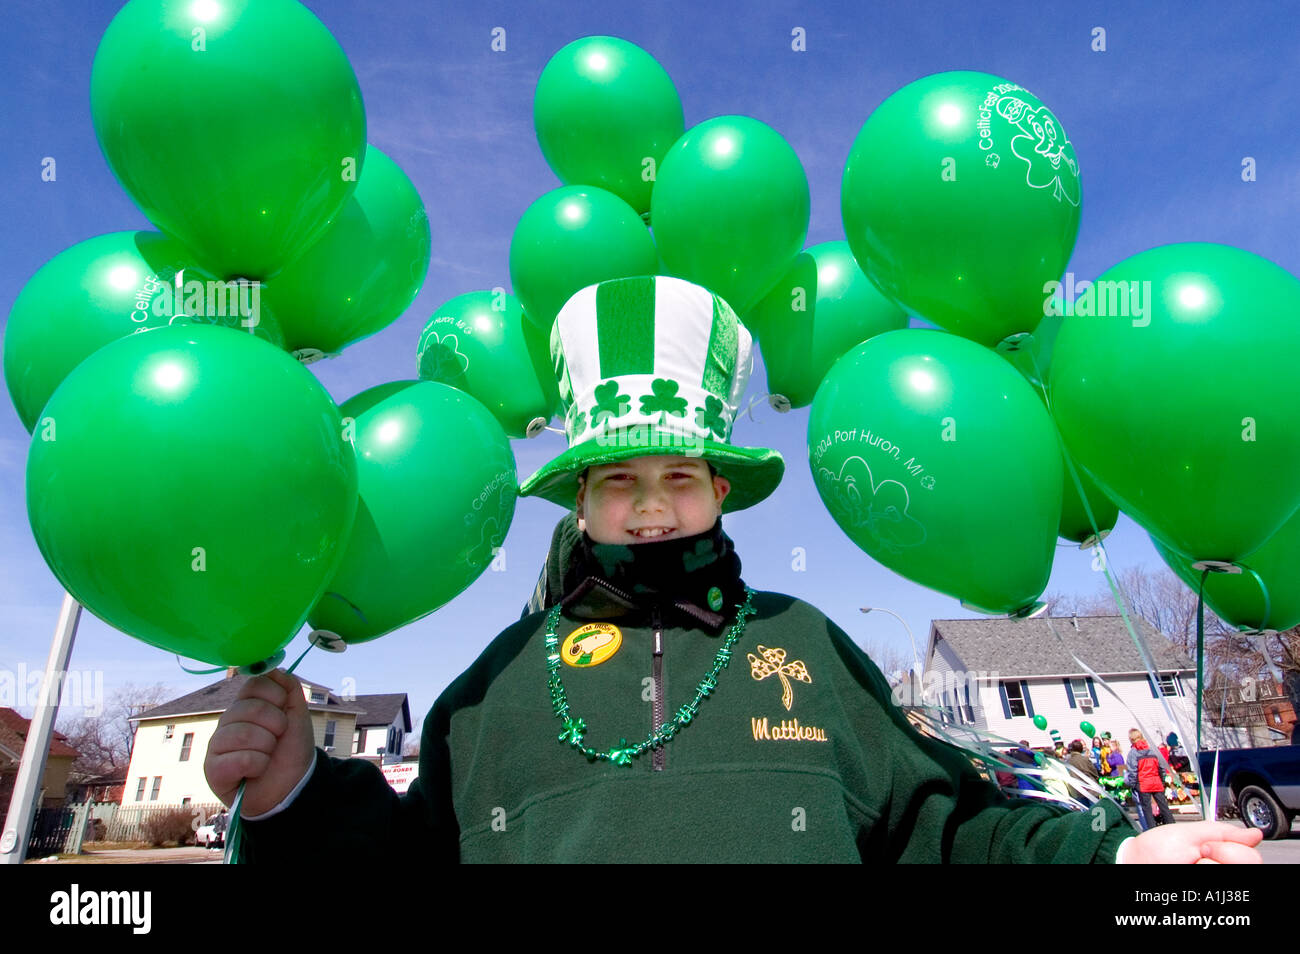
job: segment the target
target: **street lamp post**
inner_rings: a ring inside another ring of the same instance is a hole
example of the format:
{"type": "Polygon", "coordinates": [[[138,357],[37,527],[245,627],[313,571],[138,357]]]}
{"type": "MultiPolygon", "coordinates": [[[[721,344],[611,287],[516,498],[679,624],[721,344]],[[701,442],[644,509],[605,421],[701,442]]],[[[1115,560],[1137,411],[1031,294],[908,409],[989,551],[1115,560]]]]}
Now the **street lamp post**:
{"type": "Polygon", "coordinates": [[[921,676],[921,669],[917,647],[912,631],[904,618],[895,612],[886,608],[878,607],[861,607],[860,611],[865,614],[875,611],[887,613],[897,619],[904,627],[909,637],[913,651],[915,679],[919,680],[921,676]]]}

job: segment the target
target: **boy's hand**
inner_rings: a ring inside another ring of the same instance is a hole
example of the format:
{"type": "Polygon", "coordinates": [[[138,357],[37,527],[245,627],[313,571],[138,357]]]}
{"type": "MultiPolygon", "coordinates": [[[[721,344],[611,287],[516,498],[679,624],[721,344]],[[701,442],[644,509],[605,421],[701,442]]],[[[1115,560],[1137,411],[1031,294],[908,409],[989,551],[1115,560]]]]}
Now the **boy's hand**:
{"type": "Polygon", "coordinates": [[[251,677],[241,689],[236,700],[222,715],[207,750],[204,769],[209,786],[227,806],[232,805],[241,780],[247,780],[240,814],[258,815],[275,807],[291,792],[315,760],[315,742],[309,714],[301,685],[295,677],[277,669],[264,676],[251,677]]]}
{"type": "Polygon", "coordinates": [[[1203,822],[1166,824],[1146,831],[1127,843],[1124,860],[1126,864],[1258,863],[1262,863],[1262,857],[1256,848],[1263,838],[1263,833],[1257,829],[1245,828],[1221,822],[1203,822]]]}

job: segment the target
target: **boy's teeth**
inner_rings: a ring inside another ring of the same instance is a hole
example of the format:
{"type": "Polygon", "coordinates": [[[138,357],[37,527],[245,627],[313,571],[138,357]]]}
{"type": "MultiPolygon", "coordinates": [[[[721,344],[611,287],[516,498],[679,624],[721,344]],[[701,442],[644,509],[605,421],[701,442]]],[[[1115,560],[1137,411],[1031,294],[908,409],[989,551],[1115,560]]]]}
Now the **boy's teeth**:
{"type": "Polygon", "coordinates": [[[646,530],[634,531],[635,534],[642,537],[651,537],[661,535],[669,531],[662,529],[654,529],[652,530],[646,530]]]}

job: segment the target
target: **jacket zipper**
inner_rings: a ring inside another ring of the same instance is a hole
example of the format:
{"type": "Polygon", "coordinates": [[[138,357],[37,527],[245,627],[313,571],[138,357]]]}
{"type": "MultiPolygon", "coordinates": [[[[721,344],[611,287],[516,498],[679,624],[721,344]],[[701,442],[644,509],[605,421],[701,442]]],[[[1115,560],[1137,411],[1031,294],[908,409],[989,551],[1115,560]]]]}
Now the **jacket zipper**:
{"type": "MultiPolygon", "coordinates": [[[[663,664],[663,650],[664,642],[659,604],[656,602],[652,607],[653,647],[652,681],[653,685],[652,720],[652,733],[658,732],[662,726],[664,713],[663,664]]],[[[663,771],[666,763],[666,751],[662,745],[652,748],[652,771],[663,771]]]]}

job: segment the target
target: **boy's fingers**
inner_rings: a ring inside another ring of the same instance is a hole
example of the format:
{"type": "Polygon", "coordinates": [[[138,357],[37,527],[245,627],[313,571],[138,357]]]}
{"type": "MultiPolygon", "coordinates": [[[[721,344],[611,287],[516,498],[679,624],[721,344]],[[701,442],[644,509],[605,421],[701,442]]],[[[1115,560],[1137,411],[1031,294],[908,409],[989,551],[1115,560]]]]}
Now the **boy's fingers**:
{"type": "Polygon", "coordinates": [[[248,699],[253,698],[262,699],[279,708],[283,708],[289,698],[288,687],[274,677],[278,671],[273,671],[268,675],[252,677],[248,679],[240,689],[236,699],[248,699]]]}
{"type": "Polygon", "coordinates": [[[268,729],[253,722],[242,721],[228,724],[213,734],[208,747],[209,754],[218,756],[243,750],[250,750],[268,755],[274,752],[279,738],[268,729]]]}
{"type": "Polygon", "coordinates": [[[305,708],[306,702],[301,684],[297,677],[280,669],[275,669],[268,673],[266,678],[274,681],[285,693],[285,700],[281,705],[288,709],[305,708]]]}
{"type": "Polygon", "coordinates": [[[262,727],[277,737],[282,736],[288,724],[288,718],[283,710],[261,699],[241,699],[232,704],[223,715],[219,728],[224,728],[242,723],[249,723],[262,727]]]}
{"type": "Polygon", "coordinates": [[[1233,841],[1217,841],[1203,843],[1201,847],[1202,861],[1209,861],[1225,864],[1257,864],[1262,863],[1262,857],[1256,848],[1233,841]]]}

